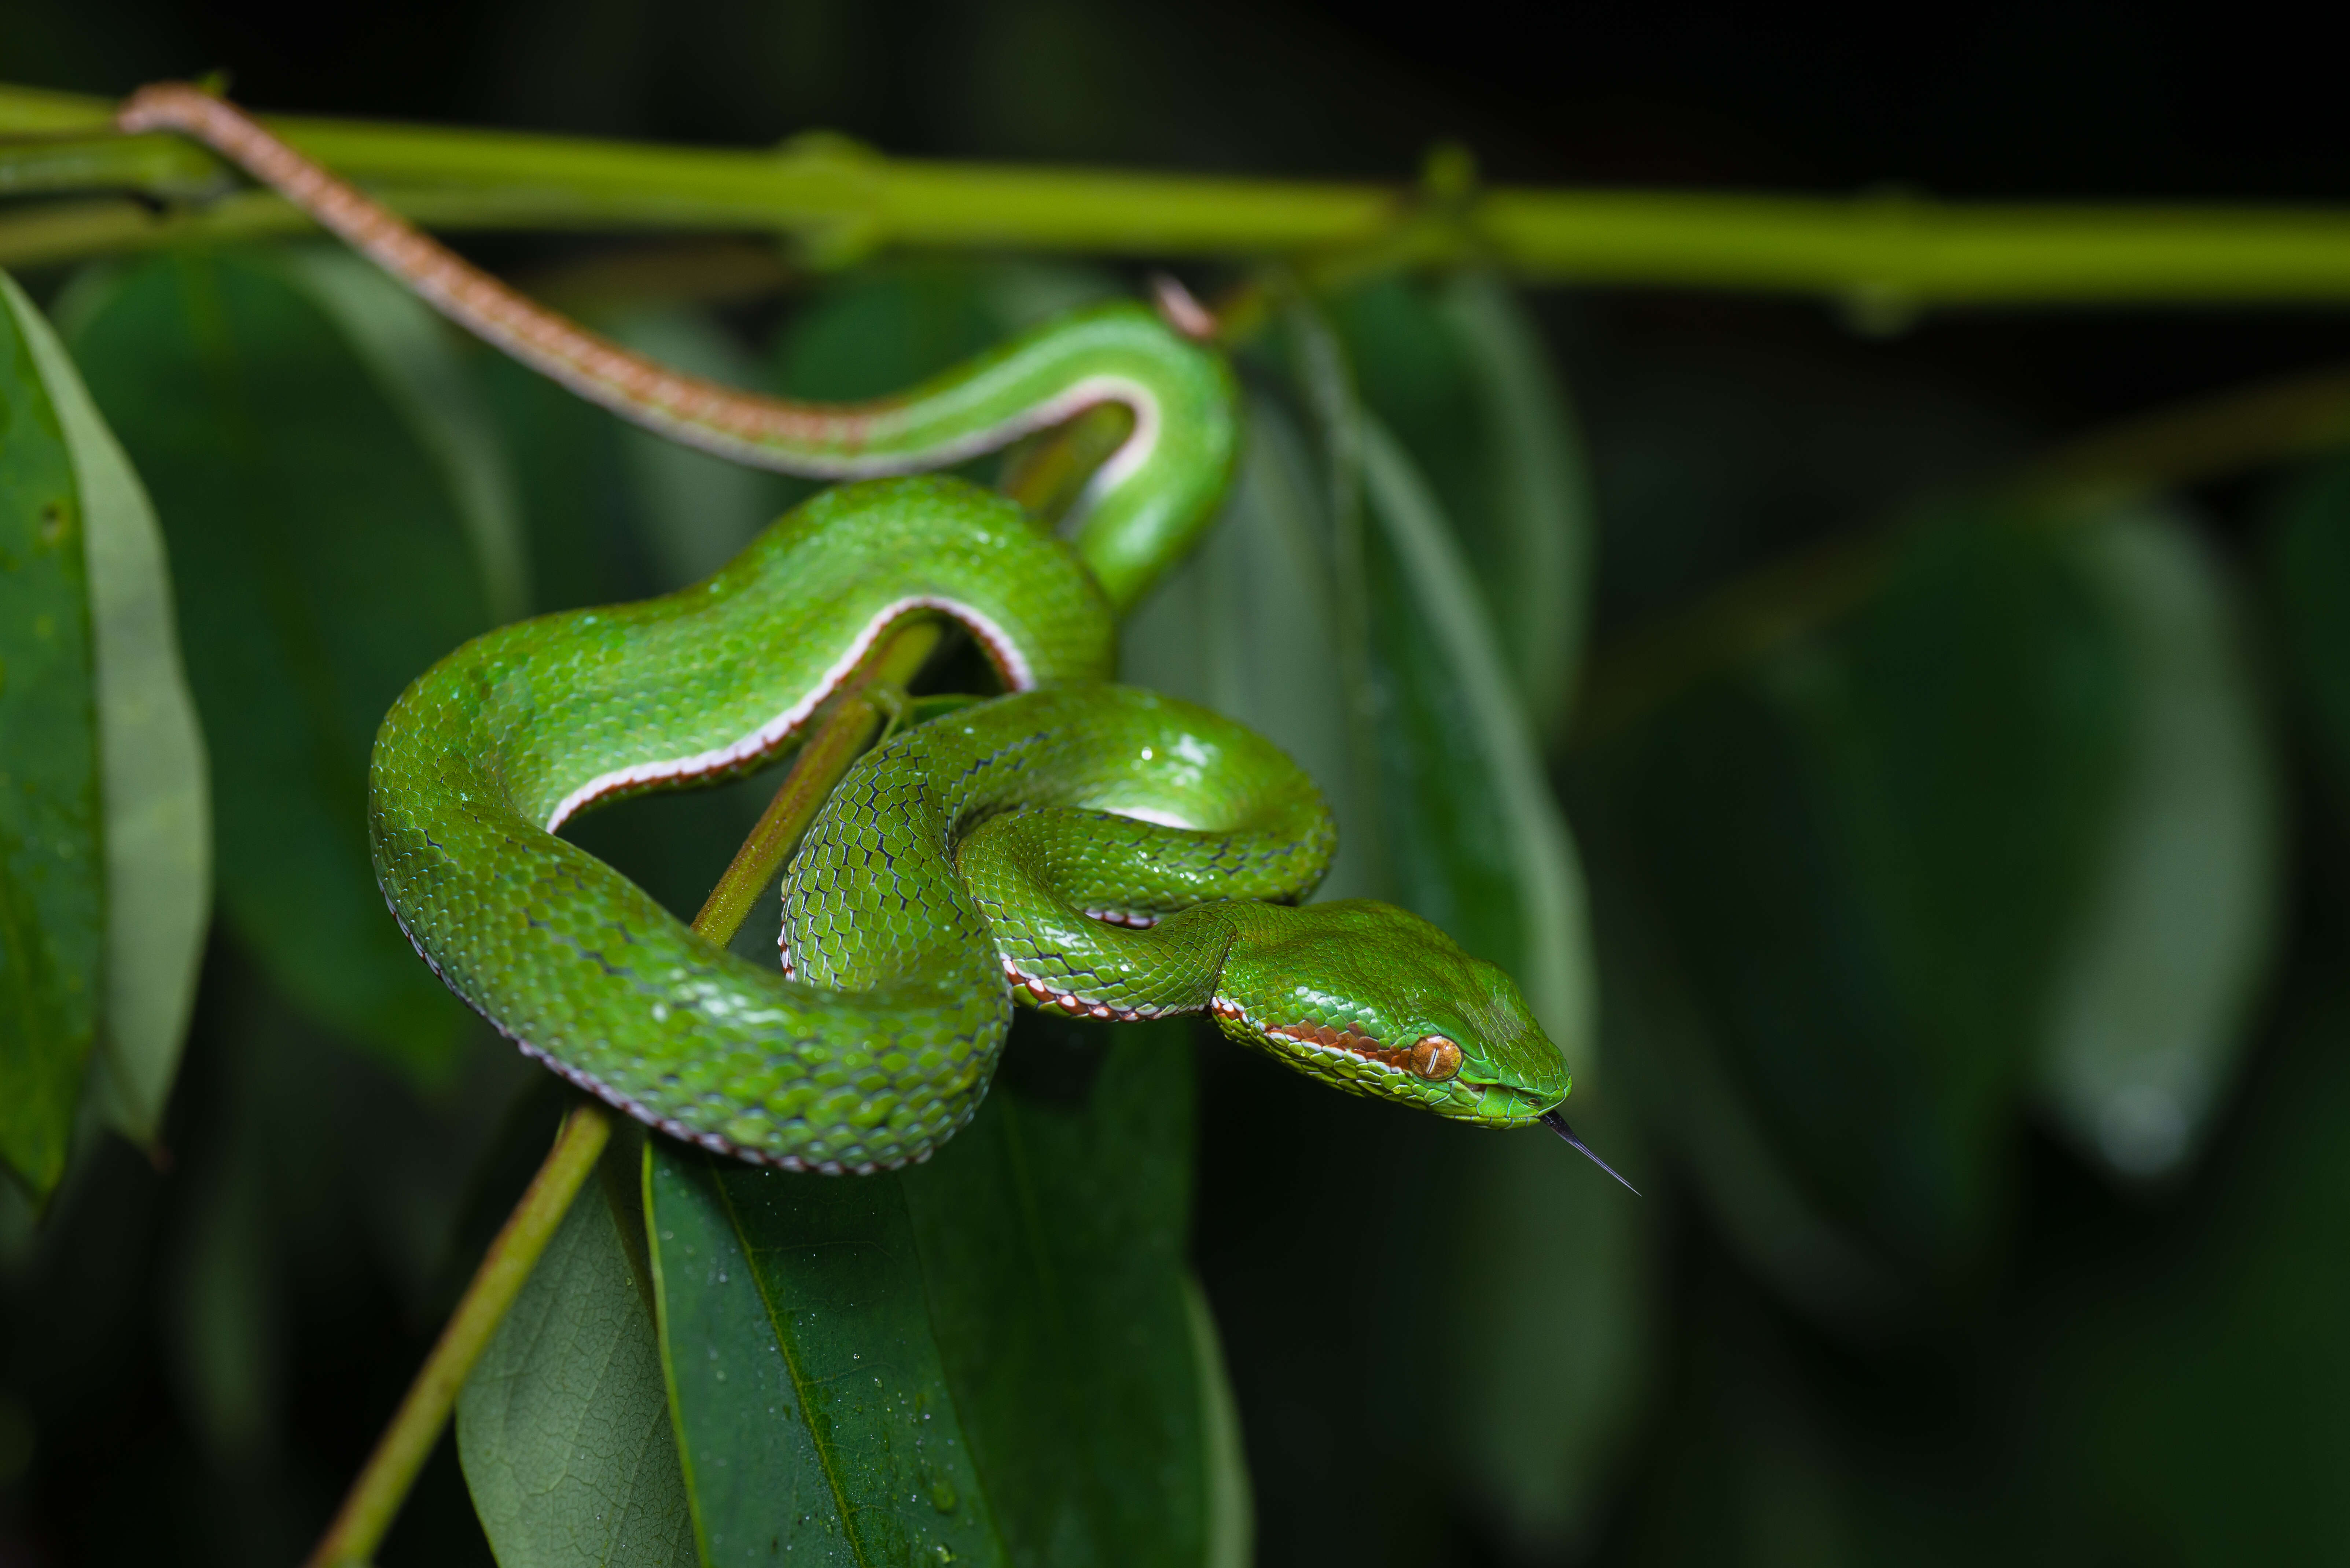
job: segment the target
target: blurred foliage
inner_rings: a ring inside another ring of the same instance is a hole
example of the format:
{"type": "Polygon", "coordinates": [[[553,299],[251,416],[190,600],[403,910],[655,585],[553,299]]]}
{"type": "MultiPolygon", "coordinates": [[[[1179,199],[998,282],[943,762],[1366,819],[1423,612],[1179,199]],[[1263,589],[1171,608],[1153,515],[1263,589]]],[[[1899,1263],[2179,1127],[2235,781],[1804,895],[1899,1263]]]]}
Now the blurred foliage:
{"type": "MultiPolygon", "coordinates": [[[[1518,294],[1475,270],[1304,294],[1276,278],[1272,327],[1241,352],[1249,443],[1219,528],[1127,628],[1125,676],[1201,700],[1274,736],[1324,784],[1346,828],[1326,895],[1398,898],[1516,971],[1575,1058],[1575,1124],[1648,1193],[1638,1202],[1544,1137],[1487,1137],[1327,1092],[1196,1031],[1022,1028],[985,1117],[920,1172],[857,1186],[743,1174],[629,1140],[581,1199],[483,1364],[383,1562],[730,1561],[795,1485],[794,1546],[917,1534],[970,1562],[1241,1561],[1280,1563],[2325,1562],[2339,1555],[2350,1305],[2350,1019],[2338,980],[2350,896],[2350,469],[2343,460],[2121,507],[2021,502],[2006,481],[2037,449],[2097,418],[2343,351],[2328,322],[1971,319],[1879,340],[1786,307],[1518,294]],[[1863,537],[1884,565],[1858,602],[1586,737],[1575,715],[1626,680],[1617,635],[1666,628],[1712,588],[1863,537]],[[834,1373],[791,1450],[756,1405],[792,1360],[834,1373]],[[857,1308],[788,1324],[753,1307],[753,1283],[857,1308]]],[[[41,314],[10,296],[0,450],[0,1562],[289,1562],[315,1533],[549,1135],[560,1096],[440,992],[380,908],[361,833],[366,746],[399,686],[464,636],[520,612],[643,596],[690,581],[809,489],[657,442],[466,342],[335,252],[176,254],[26,282],[72,352],[43,358],[41,314]],[[166,559],[191,710],[158,604],[166,559]]],[[[824,118],[899,150],[1394,172],[1438,130],[1469,130],[1501,168],[1548,167],[1519,107],[1447,96],[1425,65],[1301,21],[1005,1],[978,8],[738,7],[681,29],[639,5],[494,7],[305,67],[208,15],[26,5],[11,73],[104,90],[248,50],[254,100],[761,142],[824,118]]],[[[595,323],[687,369],[815,398],[889,392],[1133,276],[1003,258],[868,262],[758,296],[699,301],[656,251],[595,323]]],[[[577,837],[690,914],[774,784],[772,777],[602,813],[577,837]]],[[[2141,36],[2114,14],[1991,27],[1936,104],[2054,101],[2040,78],[2141,36]]],[[[1586,167],[1782,177],[1736,127],[1642,111],[1581,141],[1586,167]]],[[[2150,122],[2116,69],[2067,113],[2104,129],[1982,178],[2145,182],[2150,122]]],[[[1788,71],[1780,121],[1819,168],[1882,173],[1788,71]]],[[[1731,24],[1672,47],[1762,83],[1731,24]]],[[[517,274],[570,252],[484,241],[517,274]]]]}

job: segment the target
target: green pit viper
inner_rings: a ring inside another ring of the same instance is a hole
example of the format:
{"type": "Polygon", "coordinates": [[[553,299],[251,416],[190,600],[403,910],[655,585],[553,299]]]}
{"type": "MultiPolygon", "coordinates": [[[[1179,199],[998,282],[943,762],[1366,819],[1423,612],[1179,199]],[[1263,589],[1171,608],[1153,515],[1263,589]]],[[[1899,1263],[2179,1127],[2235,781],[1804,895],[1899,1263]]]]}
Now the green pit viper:
{"type": "Polygon", "coordinates": [[[1362,900],[1305,906],[1335,849],[1336,826],[1314,784],[1270,742],[1198,705],[1111,683],[1117,617],[1197,539],[1225,487],[1237,441],[1234,387],[1187,295],[1076,312],[899,398],[841,408],[756,397],[670,372],[507,291],[205,92],[166,85],[134,96],[118,123],[194,134],[294,201],[460,324],[595,401],[673,438],[748,462],[847,482],[779,520],[712,578],[663,597],[509,624],[462,647],[411,683],[382,722],[369,772],[371,839],[379,882],[403,930],[442,981],[525,1051],[634,1117],[722,1153],[786,1168],[862,1174],[925,1158],[972,1116],[986,1090],[1017,1002],[1081,1016],[1129,1020],[1206,1012],[1228,1035],[1336,1085],[1492,1128],[1544,1122],[1589,1156],[1559,1113],[1570,1077],[1509,977],[1406,910],[1362,900]],[[591,805],[739,775],[784,752],[892,627],[917,614],[958,621],[984,650],[1009,693],[904,729],[856,763],[821,809],[784,874],[780,967],[754,966],[703,939],[557,829],[591,805]],[[1129,410],[1130,432],[1094,473],[1063,540],[1009,499],[948,477],[915,477],[1107,404],[1129,410]]]}

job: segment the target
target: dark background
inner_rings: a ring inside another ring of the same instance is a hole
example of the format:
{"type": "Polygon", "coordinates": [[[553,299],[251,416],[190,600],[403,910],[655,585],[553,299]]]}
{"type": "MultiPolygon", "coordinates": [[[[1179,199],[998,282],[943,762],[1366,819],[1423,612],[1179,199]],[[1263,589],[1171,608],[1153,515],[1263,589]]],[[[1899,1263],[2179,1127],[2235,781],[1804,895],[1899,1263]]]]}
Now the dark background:
{"type": "MultiPolygon", "coordinates": [[[[1852,192],[1893,185],[1934,195],[2335,202],[2350,196],[2339,53],[2241,6],[2181,16],[2095,3],[1799,16],[1690,5],[1390,7],[1078,5],[1062,0],[656,5],[639,0],[513,0],[371,8],[0,0],[0,72],[14,81],[106,94],[222,67],[247,106],[744,146],[829,126],[890,153],[1407,181],[1440,139],[1468,143],[1491,181],[1852,192]]],[[[2245,1545],[2220,1508],[2205,1535],[2133,1522],[2132,1498],[2194,1489],[2260,1498],[2269,1539],[2237,1561],[2350,1558],[2310,1494],[2339,1484],[2347,1433],[2318,1397],[2340,1368],[2222,1360],[2208,1401],[2150,1406],[2109,1449],[2122,1481],[2082,1480],[2088,1459],[2043,1451],[2042,1366],[2118,1320],[2074,1309],[2188,1283],[2189,1305],[2133,1328],[2150,1365],[2224,1332],[2235,1278],[2293,1322],[2345,1298],[2248,1259],[2338,1250],[2340,1209],[2209,1178],[2153,1195],[2116,1191],[2043,1132],[2022,1133],[2006,1244],[1922,1321],[1864,1335],[1812,1324],[1750,1276],[1701,1209],[1660,1185],[1665,1367],[1582,1556],[1606,1562],[2039,1560],[2157,1563],[2228,1560],[2245,1545]]],[[[2343,316],[2300,309],[1955,312],[1870,337],[1817,301],[1562,289],[1537,302],[1587,424],[1601,503],[1601,640],[1735,570],[2139,410],[2350,357],[2343,316]],[[1672,472],[1744,450],[1731,514],[1675,537],[1645,527],[1672,472]],[[1761,409],[1802,440],[1757,441],[1761,409]]],[[[40,1416],[38,1459],[0,1498],[0,1563],[292,1561],[417,1361],[461,1268],[422,1289],[390,1280],[341,1226],[332,1194],[301,1195],[305,1259],[283,1299],[286,1454],[265,1473],[222,1474],[182,1408],[157,1326],[182,1203],[172,1179],[119,1150],[79,1177],[60,1219],[78,1229],[5,1317],[6,1380],[40,1416]]],[[[1263,1563],[1533,1561],[1440,1483],[1415,1491],[1414,1434],[1383,1413],[1399,1325],[1348,1329],[1347,1280],[1382,1247],[1378,1206],[1341,1189],[1352,1110],[1300,1126],[1288,1101],[1211,1096],[1200,1225],[1201,1262],[1224,1325],[1255,1471],[1263,1563]]],[[[2341,1106],[2337,1056],[2271,1019],[2216,1137],[2209,1169],[2225,1174],[2309,1106],[2341,1106]]],[[[445,1445],[386,1562],[470,1561],[483,1552],[445,1445]]],[[[255,1061],[198,1048],[174,1106],[172,1144],[191,1161],[255,1061]]],[[[2338,949],[2339,871],[2320,842],[2299,882],[2288,974],[2324,970],[2338,949]]],[[[2212,537],[2249,559],[2256,483],[2204,495],[2212,537]]],[[[201,1013],[197,1040],[298,1034],[284,1017],[222,1018],[201,1013]]],[[[484,259],[527,267],[595,244],[483,240],[484,259]]],[[[357,1067],[327,1084],[284,1088],[289,1122],[306,1093],[398,1096],[357,1067]]],[[[203,1007],[218,1009],[241,961],[224,945],[211,960],[203,1007]]],[[[476,1183],[474,1206],[494,1217],[522,1165],[476,1183]]]]}

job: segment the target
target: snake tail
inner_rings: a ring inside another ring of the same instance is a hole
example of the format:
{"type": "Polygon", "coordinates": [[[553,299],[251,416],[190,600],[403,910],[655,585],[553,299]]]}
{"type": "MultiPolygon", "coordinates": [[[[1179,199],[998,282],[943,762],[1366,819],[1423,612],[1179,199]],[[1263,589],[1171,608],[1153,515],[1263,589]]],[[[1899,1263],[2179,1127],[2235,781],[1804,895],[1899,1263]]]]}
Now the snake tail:
{"type": "Polygon", "coordinates": [[[676,441],[745,463],[820,478],[854,479],[932,471],[993,450],[1107,404],[1130,411],[1131,430],[1097,470],[1066,520],[1080,556],[1117,608],[1128,607],[1187,552],[1212,517],[1238,452],[1237,401],[1229,369],[1214,351],[1191,338],[1201,323],[1171,303],[1179,327],[1137,303],[1115,303],[1067,316],[899,396],[839,406],[755,394],[682,373],[632,352],[516,293],[303,155],[255,119],[216,96],[183,83],[143,87],[119,109],[115,124],[125,132],[166,130],[195,138],[281,195],[467,330],[595,403],[676,441]]]}

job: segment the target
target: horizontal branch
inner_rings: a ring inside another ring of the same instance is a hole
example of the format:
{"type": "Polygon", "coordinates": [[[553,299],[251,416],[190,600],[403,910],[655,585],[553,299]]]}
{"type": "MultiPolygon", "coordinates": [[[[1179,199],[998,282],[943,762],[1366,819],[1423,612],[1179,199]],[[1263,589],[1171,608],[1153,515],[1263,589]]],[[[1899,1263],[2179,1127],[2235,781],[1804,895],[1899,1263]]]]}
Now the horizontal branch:
{"type": "MultiPolygon", "coordinates": [[[[1844,300],[1866,318],[1895,323],[1918,307],[1966,304],[2328,304],[2350,300],[2350,210],[2324,207],[1939,202],[1905,194],[1839,198],[1497,187],[1440,196],[1419,186],[1245,179],[888,159],[837,137],[808,135],[769,151],[690,149],[585,139],[284,118],[268,122],[296,147],[434,229],[695,230],[794,234],[822,260],[886,246],[1073,252],[1137,257],[1294,256],[1372,248],[1407,264],[1484,257],[1530,280],[1809,294],[1844,300]]],[[[207,151],[169,137],[111,135],[106,100],[0,87],[0,195],[53,197],[0,211],[0,265],[57,261],[196,236],[244,237],[299,232],[307,222],[276,198],[241,188],[207,151]]]]}

